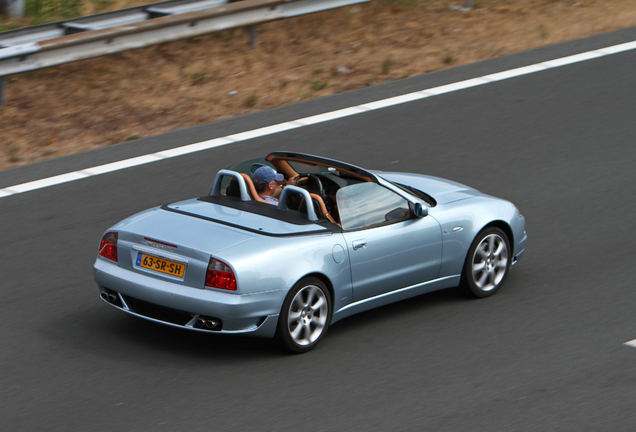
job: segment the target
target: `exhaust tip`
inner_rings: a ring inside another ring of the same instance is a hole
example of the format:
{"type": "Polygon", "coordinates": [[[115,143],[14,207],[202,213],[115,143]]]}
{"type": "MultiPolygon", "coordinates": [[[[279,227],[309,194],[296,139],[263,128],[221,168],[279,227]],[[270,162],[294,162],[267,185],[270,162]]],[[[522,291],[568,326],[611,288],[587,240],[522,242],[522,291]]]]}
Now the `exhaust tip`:
{"type": "Polygon", "coordinates": [[[212,319],[208,320],[207,320],[205,324],[206,328],[212,329],[216,327],[218,323],[214,320],[210,320],[212,319]]]}
{"type": "Polygon", "coordinates": [[[195,326],[197,328],[208,330],[220,330],[222,326],[221,320],[215,318],[204,316],[202,316],[197,319],[195,326]]]}
{"type": "Polygon", "coordinates": [[[101,298],[109,303],[119,307],[121,307],[121,301],[120,301],[118,293],[109,289],[105,289],[104,291],[101,291],[100,296],[101,298]]]}

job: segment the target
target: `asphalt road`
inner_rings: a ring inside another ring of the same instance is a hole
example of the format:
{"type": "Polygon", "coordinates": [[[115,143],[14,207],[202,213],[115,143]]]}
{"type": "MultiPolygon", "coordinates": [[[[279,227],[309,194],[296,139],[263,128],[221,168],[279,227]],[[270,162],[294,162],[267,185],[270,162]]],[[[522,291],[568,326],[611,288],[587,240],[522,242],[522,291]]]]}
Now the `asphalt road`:
{"type": "MultiPolygon", "coordinates": [[[[623,343],[636,338],[636,246],[636,51],[618,54],[197,153],[0,199],[0,423],[5,431],[216,431],[253,430],[368,431],[632,431],[636,429],[636,350],[623,343]],[[293,150],[329,156],[372,169],[409,171],[449,178],[514,202],[526,217],[529,238],[525,257],[512,270],[503,289],[491,299],[470,300],[449,289],[354,316],[335,324],[315,351],[301,356],[284,355],[268,340],[200,334],[159,326],[122,313],[102,303],[91,274],[97,246],[104,229],[134,212],[157,205],[206,194],[218,169],[275,150],[293,150]]],[[[636,27],[622,31],[208,125],[78,155],[0,172],[0,187],[357,104],[636,39],[636,27]]]]}

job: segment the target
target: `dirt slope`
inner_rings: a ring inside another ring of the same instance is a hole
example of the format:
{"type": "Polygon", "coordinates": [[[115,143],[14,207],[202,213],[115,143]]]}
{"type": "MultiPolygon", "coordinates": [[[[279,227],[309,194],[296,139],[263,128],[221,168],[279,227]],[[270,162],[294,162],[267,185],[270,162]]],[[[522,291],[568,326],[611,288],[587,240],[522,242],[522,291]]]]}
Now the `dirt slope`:
{"type": "Polygon", "coordinates": [[[463,5],[463,0],[377,0],[369,3],[258,26],[258,48],[252,52],[247,45],[248,36],[244,30],[236,30],[75,63],[8,77],[8,106],[0,107],[0,169],[147,136],[349,90],[618,29],[636,25],[636,2],[632,0],[506,0],[476,1],[476,8],[467,12],[451,10],[450,6],[463,5]]]}

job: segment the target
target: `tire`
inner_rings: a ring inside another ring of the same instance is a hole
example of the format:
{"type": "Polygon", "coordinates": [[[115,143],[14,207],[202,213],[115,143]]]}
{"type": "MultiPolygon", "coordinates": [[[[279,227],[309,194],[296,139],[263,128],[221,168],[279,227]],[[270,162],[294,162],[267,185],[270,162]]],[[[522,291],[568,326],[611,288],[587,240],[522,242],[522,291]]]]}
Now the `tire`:
{"type": "Polygon", "coordinates": [[[290,290],[283,304],[277,328],[277,338],[283,347],[294,353],[303,353],[312,350],[320,341],[326,333],[331,320],[332,310],[332,304],[329,291],[318,278],[309,277],[301,280],[290,290]]]}
{"type": "Polygon", "coordinates": [[[461,280],[461,287],[470,295],[480,298],[494,295],[501,287],[509,271],[511,260],[511,250],[510,243],[505,233],[499,228],[491,227],[483,230],[477,235],[468,252],[465,262],[461,280]]]}

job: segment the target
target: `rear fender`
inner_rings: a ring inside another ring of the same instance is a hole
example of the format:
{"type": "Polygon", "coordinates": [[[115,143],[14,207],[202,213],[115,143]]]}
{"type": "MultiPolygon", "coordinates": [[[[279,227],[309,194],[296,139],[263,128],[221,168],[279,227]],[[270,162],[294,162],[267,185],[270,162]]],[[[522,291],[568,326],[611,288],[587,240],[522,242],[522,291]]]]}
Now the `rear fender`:
{"type": "Polygon", "coordinates": [[[236,245],[212,256],[227,263],[234,269],[238,287],[237,294],[243,294],[274,290],[290,290],[302,277],[313,276],[319,277],[330,288],[335,308],[339,308],[349,303],[352,297],[352,285],[349,259],[344,238],[340,233],[286,237],[264,236],[257,236],[252,241],[236,245]]]}

